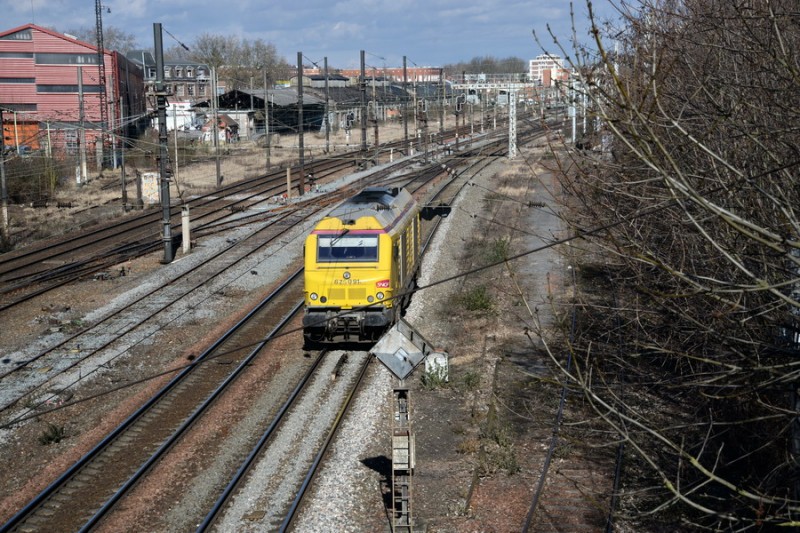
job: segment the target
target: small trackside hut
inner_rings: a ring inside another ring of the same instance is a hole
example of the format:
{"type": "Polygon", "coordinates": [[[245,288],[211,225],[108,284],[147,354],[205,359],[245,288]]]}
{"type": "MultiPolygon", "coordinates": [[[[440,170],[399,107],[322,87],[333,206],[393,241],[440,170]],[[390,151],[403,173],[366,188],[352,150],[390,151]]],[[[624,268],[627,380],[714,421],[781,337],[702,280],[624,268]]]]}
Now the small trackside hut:
{"type": "Polygon", "coordinates": [[[343,340],[373,341],[377,339],[395,322],[410,296],[408,292],[413,287],[420,254],[420,209],[414,199],[404,188],[367,188],[340,204],[318,223],[306,240],[304,253],[305,267],[305,310],[303,325],[306,345],[343,340]]]}

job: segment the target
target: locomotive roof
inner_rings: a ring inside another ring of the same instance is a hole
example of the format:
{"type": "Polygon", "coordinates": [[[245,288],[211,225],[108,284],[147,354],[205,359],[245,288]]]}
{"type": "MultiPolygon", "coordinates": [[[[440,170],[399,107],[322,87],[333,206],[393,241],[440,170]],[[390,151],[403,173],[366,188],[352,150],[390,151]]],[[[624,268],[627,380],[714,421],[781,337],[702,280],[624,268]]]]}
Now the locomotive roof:
{"type": "Polygon", "coordinates": [[[404,215],[414,203],[413,197],[403,188],[369,187],[363,190],[333,209],[328,216],[333,218],[337,218],[345,225],[351,224],[363,217],[374,217],[383,228],[388,229],[396,223],[397,219],[404,215]]]}

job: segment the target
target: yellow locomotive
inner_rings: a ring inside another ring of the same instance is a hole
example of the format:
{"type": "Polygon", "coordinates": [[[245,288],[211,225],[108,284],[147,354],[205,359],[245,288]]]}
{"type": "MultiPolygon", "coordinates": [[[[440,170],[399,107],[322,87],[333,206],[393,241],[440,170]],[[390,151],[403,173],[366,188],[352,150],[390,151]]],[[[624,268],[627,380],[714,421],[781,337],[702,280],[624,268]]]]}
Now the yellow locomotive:
{"type": "Polygon", "coordinates": [[[304,250],[305,312],[303,320],[304,336],[307,345],[336,340],[354,340],[365,341],[377,339],[398,317],[408,295],[401,295],[413,286],[420,255],[420,210],[414,199],[404,188],[367,188],[340,204],[321,220],[306,239],[304,250]]]}

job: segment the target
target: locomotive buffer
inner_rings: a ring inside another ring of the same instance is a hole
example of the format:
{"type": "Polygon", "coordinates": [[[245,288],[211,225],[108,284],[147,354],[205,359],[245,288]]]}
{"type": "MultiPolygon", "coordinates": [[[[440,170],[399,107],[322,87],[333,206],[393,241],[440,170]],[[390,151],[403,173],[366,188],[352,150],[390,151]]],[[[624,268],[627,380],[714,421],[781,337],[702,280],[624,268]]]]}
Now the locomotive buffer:
{"type": "Polygon", "coordinates": [[[405,386],[404,381],[424,359],[427,372],[435,372],[445,379],[447,374],[447,353],[434,351],[429,343],[409,324],[400,318],[397,323],[377,342],[371,351],[395,376],[400,382],[393,387],[392,425],[392,532],[397,533],[413,533],[412,494],[412,481],[415,464],[414,437],[411,426],[410,390],[405,386]]]}

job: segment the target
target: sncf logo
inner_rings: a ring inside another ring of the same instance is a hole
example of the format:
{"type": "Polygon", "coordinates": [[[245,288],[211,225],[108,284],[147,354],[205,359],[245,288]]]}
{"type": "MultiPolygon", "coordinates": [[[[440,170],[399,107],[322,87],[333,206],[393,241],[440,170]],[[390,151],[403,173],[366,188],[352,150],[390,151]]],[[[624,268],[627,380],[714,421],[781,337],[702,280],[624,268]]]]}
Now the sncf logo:
{"type": "Polygon", "coordinates": [[[376,282],[376,287],[379,288],[389,288],[390,286],[390,280],[382,280],[376,282]]]}

